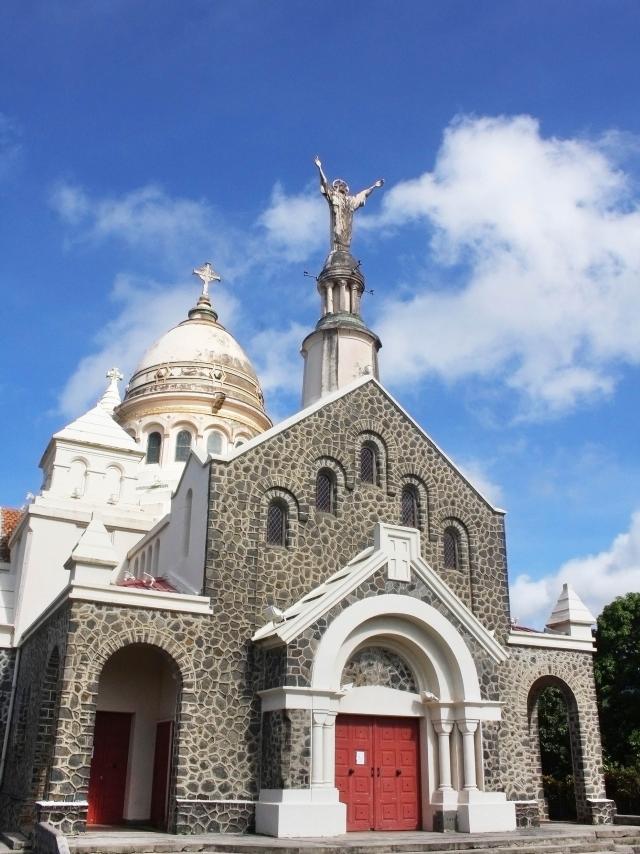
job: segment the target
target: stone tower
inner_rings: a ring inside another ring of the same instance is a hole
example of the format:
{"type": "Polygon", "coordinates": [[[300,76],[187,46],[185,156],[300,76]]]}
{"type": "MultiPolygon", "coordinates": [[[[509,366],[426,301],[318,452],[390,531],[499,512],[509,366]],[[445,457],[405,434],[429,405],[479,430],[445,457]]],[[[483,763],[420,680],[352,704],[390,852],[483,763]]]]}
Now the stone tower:
{"type": "Polygon", "coordinates": [[[322,315],[315,328],[303,341],[301,351],[305,361],[303,385],[302,406],[306,407],[322,397],[346,385],[358,377],[369,373],[378,379],[378,351],[381,346],[380,340],[365,324],[360,314],[361,299],[365,288],[364,279],[358,264],[349,251],[338,249],[330,253],[317,280],[321,301],[322,315]]]}

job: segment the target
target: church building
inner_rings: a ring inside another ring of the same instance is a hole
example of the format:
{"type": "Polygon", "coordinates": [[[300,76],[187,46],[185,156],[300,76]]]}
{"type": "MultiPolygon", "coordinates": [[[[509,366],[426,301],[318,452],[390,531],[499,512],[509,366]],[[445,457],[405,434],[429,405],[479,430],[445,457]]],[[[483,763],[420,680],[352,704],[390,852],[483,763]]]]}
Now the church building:
{"type": "Polygon", "coordinates": [[[566,584],[543,632],[520,628],[510,618],[503,510],[492,505],[379,382],[379,340],[360,315],[365,279],[350,250],[352,216],[381,181],[353,197],[341,180],[329,184],[317,159],[323,193],[331,208],[331,250],[317,280],[322,316],[301,345],[304,368],[301,411],[274,427],[267,413],[258,377],[243,349],[219,321],[208,287],[219,278],[209,263],[195,271],[204,287],[189,315],[148,348],[120,396],[118,370],[109,369],[107,389],[94,407],[53,435],[41,458],[42,487],[21,512],[2,508],[0,520],[0,829],[30,833],[39,821],[71,834],[96,826],[150,825],[172,833],[253,832],[283,837],[315,837],[376,830],[502,831],[538,824],[545,815],[537,721],[538,697],[547,686],[558,686],[567,701],[578,821],[592,825],[613,821],[614,804],[605,797],[593,670],[592,615],[566,584]]]}

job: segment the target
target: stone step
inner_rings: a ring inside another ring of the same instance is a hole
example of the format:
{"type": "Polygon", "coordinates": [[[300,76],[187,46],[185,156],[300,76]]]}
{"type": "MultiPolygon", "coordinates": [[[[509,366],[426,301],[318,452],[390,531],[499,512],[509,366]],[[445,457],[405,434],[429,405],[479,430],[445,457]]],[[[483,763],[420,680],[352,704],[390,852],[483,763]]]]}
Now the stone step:
{"type": "Polygon", "coordinates": [[[22,833],[15,831],[0,831],[0,841],[8,850],[23,851],[30,849],[31,846],[29,841],[22,833]]]}

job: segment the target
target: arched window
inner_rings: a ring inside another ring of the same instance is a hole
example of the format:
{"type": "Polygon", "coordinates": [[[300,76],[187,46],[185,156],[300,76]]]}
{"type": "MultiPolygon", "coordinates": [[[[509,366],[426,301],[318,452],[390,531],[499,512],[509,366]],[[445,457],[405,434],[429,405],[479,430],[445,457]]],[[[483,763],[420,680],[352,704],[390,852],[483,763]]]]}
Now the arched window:
{"type": "Polygon", "coordinates": [[[367,442],[362,445],[360,452],[360,480],[365,483],[378,484],[378,471],[377,450],[373,443],[367,442]]]}
{"type": "Polygon", "coordinates": [[[412,485],[405,485],[402,490],[401,497],[401,525],[413,528],[419,528],[420,517],[419,510],[419,497],[416,487],[412,485]]]}
{"type": "Polygon", "coordinates": [[[286,546],[287,535],[288,509],[284,501],[280,499],[274,499],[268,504],[266,534],[266,542],[271,545],[286,546]]]}
{"type": "Polygon", "coordinates": [[[316,484],[315,505],[317,510],[328,513],[335,513],[336,507],[336,478],[334,472],[329,469],[324,468],[319,471],[316,480],[316,484]]]}
{"type": "Polygon", "coordinates": [[[161,434],[156,431],[149,434],[147,439],[146,464],[156,464],[160,462],[160,456],[162,440],[161,434]]]}
{"type": "Polygon", "coordinates": [[[177,435],[175,453],[175,461],[182,462],[188,459],[191,448],[192,437],[190,432],[187,430],[181,430],[177,435]]]}
{"type": "Polygon", "coordinates": [[[189,552],[191,531],[191,523],[192,509],[193,493],[191,489],[188,489],[185,499],[183,542],[183,552],[184,556],[188,556],[189,552]]]}
{"type": "Polygon", "coordinates": [[[69,472],[70,474],[71,497],[78,498],[82,497],[85,493],[87,476],[87,465],[83,460],[77,459],[72,461],[69,472]]]}
{"type": "Polygon", "coordinates": [[[443,560],[445,569],[460,569],[460,537],[458,531],[452,527],[448,527],[443,534],[443,560]]]}
{"type": "Polygon", "coordinates": [[[116,504],[120,498],[122,479],[122,471],[116,466],[108,466],[105,475],[107,502],[116,504]]]}
{"type": "Polygon", "coordinates": [[[223,450],[223,437],[221,433],[215,431],[210,433],[207,440],[207,452],[210,454],[221,454],[223,450]]]}

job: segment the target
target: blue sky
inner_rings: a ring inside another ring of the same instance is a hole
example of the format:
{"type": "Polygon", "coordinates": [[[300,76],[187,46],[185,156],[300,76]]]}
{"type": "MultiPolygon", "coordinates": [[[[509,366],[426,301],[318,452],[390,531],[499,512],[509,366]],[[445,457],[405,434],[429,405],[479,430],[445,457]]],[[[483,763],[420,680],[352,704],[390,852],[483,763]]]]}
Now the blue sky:
{"type": "Polygon", "coordinates": [[[0,265],[5,316],[0,381],[3,409],[2,502],[19,506],[40,483],[36,464],[52,432],[93,402],[113,361],[128,374],[151,339],[180,319],[198,292],[191,268],[210,258],[225,278],[215,297],[222,320],[252,355],[263,381],[270,411],[279,418],[297,409],[300,384],[299,342],[318,317],[317,295],[304,270],[319,271],[327,246],[327,215],[316,184],[312,156],[319,152],[330,177],[341,175],[357,190],[384,175],[385,185],[358,215],[353,249],[375,294],[366,296],[364,315],[383,340],[381,379],[436,440],[507,512],[507,532],[515,615],[530,623],[544,618],[563,578],[571,581],[594,609],[624,590],[640,588],[640,460],[637,420],[640,377],[640,113],[637,92],[640,15],[635,1],[436,2],[197,2],[193,0],[97,0],[93,3],[9,1],[0,7],[0,265]]]}

